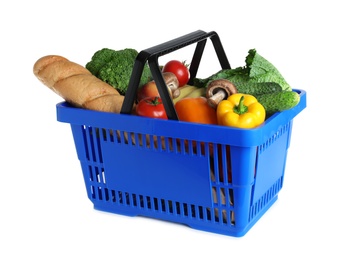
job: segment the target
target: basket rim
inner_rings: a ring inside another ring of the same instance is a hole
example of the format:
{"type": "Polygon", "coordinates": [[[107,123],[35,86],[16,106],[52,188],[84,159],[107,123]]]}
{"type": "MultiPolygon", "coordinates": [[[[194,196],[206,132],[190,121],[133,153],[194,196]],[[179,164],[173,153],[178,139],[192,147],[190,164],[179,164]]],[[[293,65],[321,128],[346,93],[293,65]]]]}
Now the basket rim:
{"type": "Polygon", "coordinates": [[[226,144],[247,147],[261,145],[271,136],[278,132],[283,126],[287,124],[306,107],[306,90],[292,89],[300,94],[300,103],[291,109],[276,113],[269,118],[259,127],[252,129],[244,129],[214,125],[206,125],[195,123],[185,122],[173,120],[165,120],[142,117],[134,115],[110,113],[90,110],[74,107],[66,101],[61,102],[56,105],[57,117],[57,121],[65,123],[110,129],[115,129],[128,132],[134,132],[142,134],[150,134],[164,137],[186,139],[207,142],[226,144]]]}

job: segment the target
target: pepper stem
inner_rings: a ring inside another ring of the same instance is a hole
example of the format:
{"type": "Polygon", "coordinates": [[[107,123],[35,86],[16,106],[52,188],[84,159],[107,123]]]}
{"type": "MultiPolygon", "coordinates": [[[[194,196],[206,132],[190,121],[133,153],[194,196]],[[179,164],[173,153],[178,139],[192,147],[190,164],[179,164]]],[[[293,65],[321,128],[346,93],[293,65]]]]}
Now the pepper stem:
{"type": "Polygon", "coordinates": [[[238,106],[237,104],[233,109],[235,113],[240,115],[246,113],[248,111],[248,107],[244,105],[244,97],[243,95],[240,99],[239,104],[238,102],[238,106]]]}

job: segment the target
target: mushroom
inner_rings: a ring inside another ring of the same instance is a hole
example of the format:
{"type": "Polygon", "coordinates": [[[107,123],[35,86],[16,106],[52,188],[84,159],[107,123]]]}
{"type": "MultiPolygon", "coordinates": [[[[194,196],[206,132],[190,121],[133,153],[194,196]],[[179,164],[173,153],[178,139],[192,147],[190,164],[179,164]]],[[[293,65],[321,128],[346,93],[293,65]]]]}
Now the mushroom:
{"type": "Polygon", "coordinates": [[[180,93],[179,86],[179,82],[175,74],[171,72],[163,72],[162,74],[165,82],[167,86],[170,90],[173,98],[174,98],[178,97],[180,93]]]}
{"type": "Polygon", "coordinates": [[[217,79],[210,82],[207,87],[206,96],[208,103],[211,107],[216,108],[219,103],[220,102],[225,99],[229,96],[235,93],[237,93],[237,89],[234,84],[230,81],[226,79],[217,79]]]}

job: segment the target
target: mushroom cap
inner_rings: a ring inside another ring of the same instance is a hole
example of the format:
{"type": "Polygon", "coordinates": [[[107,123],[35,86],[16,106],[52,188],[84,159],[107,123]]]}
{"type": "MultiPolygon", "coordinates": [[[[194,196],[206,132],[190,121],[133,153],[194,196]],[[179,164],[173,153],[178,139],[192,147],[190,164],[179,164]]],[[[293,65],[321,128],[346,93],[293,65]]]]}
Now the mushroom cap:
{"type": "Polygon", "coordinates": [[[177,78],[174,73],[170,72],[163,72],[162,74],[165,82],[166,82],[167,85],[172,85],[174,89],[178,88],[179,84],[179,82],[177,78]]]}
{"type": "Polygon", "coordinates": [[[162,75],[167,86],[170,89],[174,99],[176,97],[180,94],[180,91],[177,91],[179,87],[179,82],[175,74],[171,72],[163,72],[162,75]]]}
{"type": "Polygon", "coordinates": [[[210,82],[207,87],[207,91],[206,94],[207,98],[209,98],[215,95],[219,90],[223,90],[225,92],[226,96],[226,98],[231,95],[235,93],[237,93],[237,89],[233,83],[229,80],[225,79],[218,79],[210,82]]]}
{"type": "Polygon", "coordinates": [[[210,82],[207,87],[206,96],[208,100],[208,103],[211,107],[216,108],[218,104],[229,96],[235,93],[237,93],[237,89],[234,84],[230,81],[226,79],[218,79],[210,82]]]}

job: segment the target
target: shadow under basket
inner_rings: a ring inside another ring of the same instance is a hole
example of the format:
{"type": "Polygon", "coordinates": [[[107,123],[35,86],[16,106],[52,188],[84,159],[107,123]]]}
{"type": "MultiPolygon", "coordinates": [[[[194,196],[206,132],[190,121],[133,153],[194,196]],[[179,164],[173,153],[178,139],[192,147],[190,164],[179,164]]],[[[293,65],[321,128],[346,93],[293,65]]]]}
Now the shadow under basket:
{"type": "Polygon", "coordinates": [[[282,190],[288,149],[290,144],[293,118],[306,107],[306,91],[293,89],[300,94],[300,103],[292,109],[277,113],[267,119],[262,126],[250,130],[182,122],[174,120],[165,120],[148,118],[132,115],[101,112],[76,108],[65,102],[57,104],[57,120],[70,124],[85,183],[87,194],[95,209],[130,216],[144,216],[183,224],[195,229],[237,237],[244,236],[277,199],[279,191],[282,190]]]}

